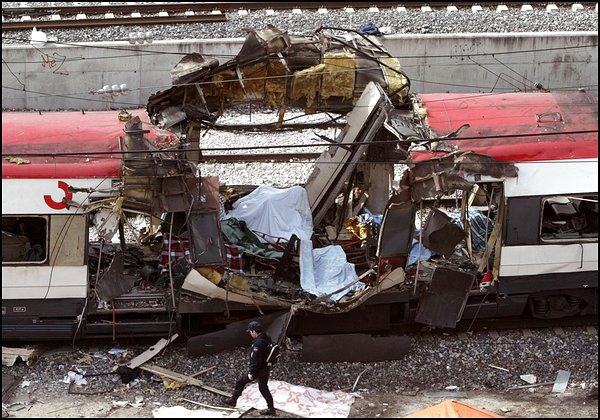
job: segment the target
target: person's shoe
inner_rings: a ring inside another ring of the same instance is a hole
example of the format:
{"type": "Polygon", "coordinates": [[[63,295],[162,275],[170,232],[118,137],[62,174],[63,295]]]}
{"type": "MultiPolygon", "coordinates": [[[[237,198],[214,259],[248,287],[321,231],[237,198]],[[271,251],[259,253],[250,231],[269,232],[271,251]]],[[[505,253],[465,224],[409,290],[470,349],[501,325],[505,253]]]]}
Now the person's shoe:
{"type": "Polygon", "coordinates": [[[224,404],[231,407],[235,407],[237,402],[237,400],[233,398],[226,398],[228,399],[224,399],[223,402],[224,404]]]}
{"type": "Polygon", "coordinates": [[[264,410],[259,411],[260,414],[263,415],[276,415],[276,411],[273,406],[264,410]]]}

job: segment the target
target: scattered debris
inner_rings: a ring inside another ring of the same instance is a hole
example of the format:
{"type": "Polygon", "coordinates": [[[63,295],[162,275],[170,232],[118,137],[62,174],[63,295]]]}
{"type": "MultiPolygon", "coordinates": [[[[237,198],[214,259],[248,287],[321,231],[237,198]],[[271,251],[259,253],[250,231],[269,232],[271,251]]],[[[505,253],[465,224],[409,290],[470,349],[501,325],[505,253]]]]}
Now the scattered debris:
{"type": "Polygon", "coordinates": [[[489,367],[500,370],[508,372],[510,372],[509,369],[504,368],[500,367],[490,364],[488,364],[489,367]]]}
{"type": "Polygon", "coordinates": [[[534,375],[530,374],[526,374],[524,375],[520,375],[520,377],[521,379],[529,384],[535,384],[537,381],[537,377],[534,375]]]}
{"type": "Polygon", "coordinates": [[[543,386],[552,385],[555,383],[553,382],[544,382],[540,383],[527,385],[523,385],[519,386],[508,387],[507,390],[525,389],[529,388],[530,389],[535,387],[539,387],[543,386]]]}
{"type": "Polygon", "coordinates": [[[187,385],[193,385],[220,395],[227,397],[231,397],[231,394],[229,393],[210,386],[207,386],[197,379],[190,376],[183,375],[158,366],[145,364],[145,365],[140,366],[141,369],[155,374],[164,377],[168,378],[187,385]]]}
{"type": "Polygon", "coordinates": [[[360,372],[355,381],[351,389],[352,392],[354,392],[357,385],[361,377],[369,368],[367,367],[362,371],[360,372]]]}
{"type": "Polygon", "coordinates": [[[62,382],[69,384],[73,382],[77,385],[87,385],[87,381],[84,376],[85,376],[86,371],[79,368],[73,365],[69,371],[68,371],[66,376],[62,380],[62,382]]]}
{"type": "Polygon", "coordinates": [[[151,359],[161,351],[169,344],[174,341],[179,336],[176,332],[169,340],[163,338],[159,340],[156,344],[143,353],[137,356],[133,359],[127,363],[127,367],[133,369],[142,365],[151,359]]]}
{"type": "Polygon", "coordinates": [[[2,346],[2,366],[13,366],[16,361],[21,360],[25,362],[29,368],[33,366],[38,362],[38,354],[37,350],[32,349],[12,348],[2,346]]]}
{"type": "Polygon", "coordinates": [[[564,393],[567,387],[568,383],[571,373],[570,371],[563,370],[559,370],[556,377],[552,391],[552,393],[564,393]]]}

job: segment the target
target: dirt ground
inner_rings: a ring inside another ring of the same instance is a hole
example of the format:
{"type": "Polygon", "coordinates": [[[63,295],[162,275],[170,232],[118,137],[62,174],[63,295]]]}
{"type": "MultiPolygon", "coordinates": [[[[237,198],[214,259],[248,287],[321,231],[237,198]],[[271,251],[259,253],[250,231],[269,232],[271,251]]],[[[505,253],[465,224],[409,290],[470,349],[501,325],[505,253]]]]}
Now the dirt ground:
{"type": "MultiPolygon", "coordinates": [[[[550,386],[536,388],[515,390],[500,394],[494,394],[483,392],[429,392],[421,391],[413,395],[391,393],[387,394],[358,394],[350,414],[354,418],[398,418],[449,399],[453,399],[507,417],[538,418],[598,418],[597,396],[590,396],[590,390],[570,390],[562,394],[552,394],[550,386]]],[[[9,417],[66,418],[80,417],[99,418],[153,418],[152,411],[159,406],[139,396],[139,408],[129,405],[122,407],[113,402],[119,400],[119,395],[114,393],[110,395],[74,395],[66,393],[58,398],[44,400],[42,395],[31,399],[26,389],[17,389],[12,396],[5,404],[9,409],[9,417]],[[20,402],[24,404],[14,404],[20,402]]],[[[252,418],[261,417],[257,411],[249,411],[242,416],[252,418]]],[[[278,417],[294,417],[282,411],[278,410],[278,417]]],[[[121,401],[131,401],[131,396],[124,396],[121,401]]]]}

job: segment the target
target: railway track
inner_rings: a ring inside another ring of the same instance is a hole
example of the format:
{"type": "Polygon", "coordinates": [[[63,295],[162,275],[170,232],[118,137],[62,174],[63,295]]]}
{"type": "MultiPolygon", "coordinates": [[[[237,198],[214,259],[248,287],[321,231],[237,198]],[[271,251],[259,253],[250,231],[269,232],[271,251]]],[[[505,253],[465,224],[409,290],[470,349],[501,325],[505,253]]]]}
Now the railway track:
{"type": "Polygon", "coordinates": [[[416,323],[407,325],[397,324],[392,327],[394,333],[404,334],[429,331],[434,331],[458,334],[461,335],[469,332],[478,331],[522,330],[526,336],[529,330],[547,328],[553,328],[557,329],[573,327],[588,327],[591,331],[598,328],[598,318],[594,315],[588,316],[578,316],[555,319],[547,319],[525,318],[521,317],[513,318],[492,318],[476,320],[469,319],[461,320],[454,329],[435,329],[416,323]]]}
{"type": "Polygon", "coordinates": [[[546,8],[551,6],[544,4],[529,4],[525,2],[512,2],[497,4],[484,3],[480,6],[469,2],[447,3],[436,3],[431,7],[419,2],[404,2],[401,6],[388,3],[355,2],[301,2],[297,4],[288,2],[204,2],[200,3],[168,3],[105,5],[92,5],[84,4],[72,6],[26,7],[2,7],[2,32],[28,30],[34,27],[41,29],[66,29],[124,25],[132,25],[136,26],[149,25],[207,23],[227,22],[226,13],[247,13],[251,11],[266,10],[275,13],[276,10],[289,10],[296,14],[304,10],[325,12],[329,9],[334,10],[344,9],[349,12],[364,9],[374,13],[381,9],[396,8],[400,11],[413,9],[422,11],[441,10],[455,11],[460,10],[471,11],[477,8],[494,10],[519,9],[526,7],[546,8]]]}
{"type": "Polygon", "coordinates": [[[155,25],[174,24],[211,23],[228,21],[224,15],[216,15],[206,14],[204,15],[162,16],[133,17],[117,17],[97,19],[55,20],[30,20],[11,22],[4,22],[2,25],[3,31],[15,31],[28,30],[33,28],[42,29],[48,29],[53,28],[58,29],[100,27],[105,26],[130,25],[141,26],[155,25]]]}
{"type": "MultiPolygon", "coordinates": [[[[350,7],[359,9],[404,7],[408,9],[420,9],[424,6],[424,2],[403,2],[397,5],[388,3],[366,2],[300,2],[296,3],[290,2],[180,2],[176,3],[129,4],[113,5],[93,5],[83,4],[71,6],[23,7],[3,7],[2,12],[3,16],[17,18],[26,14],[32,16],[41,16],[54,14],[69,15],[74,15],[82,13],[96,14],[113,13],[129,14],[137,12],[152,13],[166,12],[171,13],[182,13],[187,11],[210,12],[218,11],[225,12],[244,10],[252,11],[268,9],[275,10],[291,10],[295,9],[316,10],[327,8],[332,9],[344,9],[350,7]]],[[[433,8],[438,9],[445,9],[449,6],[471,9],[474,4],[473,2],[436,2],[433,8]]],[[[528,2],[502,2],[508,7],[519,8],[528,2]]],[[[500,3],[496,4],[483,2],[482,4],[489,8],[496,8],[500,3]]]]}

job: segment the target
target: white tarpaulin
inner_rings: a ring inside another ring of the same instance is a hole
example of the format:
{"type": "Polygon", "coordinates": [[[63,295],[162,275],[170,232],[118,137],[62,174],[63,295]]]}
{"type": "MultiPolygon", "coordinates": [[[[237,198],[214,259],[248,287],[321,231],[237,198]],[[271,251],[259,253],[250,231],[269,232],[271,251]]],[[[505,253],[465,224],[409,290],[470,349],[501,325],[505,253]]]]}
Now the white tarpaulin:
{"type": "Polygon", "coordinates": [[[340,245],[331,245],[326,247],[314,249],[310,240],[302,240],[300,244],[300,270],[301,276],[300,281],[302,289],[317,296],[332,294],[330,297],[334,302],[352,290],[357,290],[363,288],[365,284],[355,281],[358,277],[355,269],[354,264],[347,262],[347,257],[340,245]]]}
{"type": "MultiPolygon", "coordinates": [[[[354,395],[341,391],[335,391],[331,392],[312,388],[295,385],[282,381],[270,380],[268,386],[273,396],[275,408],[290,414],[296,415],[307,418],[348,418],[353,403],[355,399],[354,395]]],[[[253,407],[260,410],[267,408],[266,403],[259,391],[257,382],[245,388],[237,403],[238,408],[245,407],[253,407]]]]}
{"type": "Polygon", "coordinates": [[[280,189],[265,185],[261,185],[252,192],[236,201],[233,205],[233,209],[227,213],[226,218],[233,217],[245,221],[248,228],[254,231],[289,240],[293,233],[301,239],[310,239],[313,232],[312,215],[309,204],[306,190],[302,187],[298,186],[280,189]]]}

